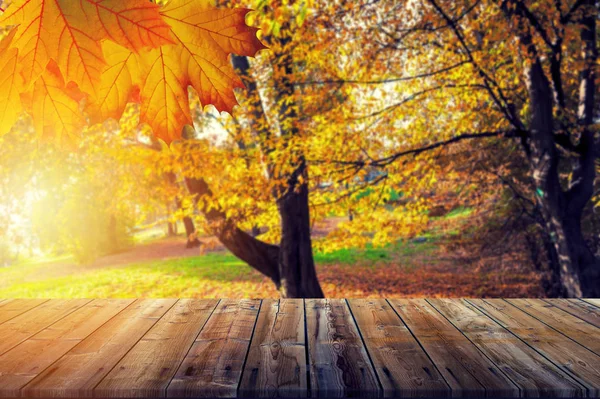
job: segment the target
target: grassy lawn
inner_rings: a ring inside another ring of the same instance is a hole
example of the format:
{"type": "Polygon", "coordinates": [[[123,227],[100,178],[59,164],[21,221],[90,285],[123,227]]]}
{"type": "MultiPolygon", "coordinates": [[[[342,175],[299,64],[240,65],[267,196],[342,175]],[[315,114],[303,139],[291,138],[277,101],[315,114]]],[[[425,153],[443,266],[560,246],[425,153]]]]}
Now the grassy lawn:
{"type": "MultiPolygon", "coordinates": [[[[279,297],[272,282],[228,253],[211,253],[205,255],[144,262],[90,269],[82,266],[61,275],[53,272],[61,261],[56,259],[46,262],[31,262],[0,269],[0,298],[78,298],[185,297],[208,298],[258,298],[279,297]]],[[[326,296],[333,297],[461,296],[538,296],[538,283],[534,276],[526,273],[505,275],[500,271],[494,272],[469,273],[469,266],[458,262],[439,262],[435,241],[428,240],[424,242],[399,243],[385,248],[347,249],[332,253],[315,255],[319,276],[326,296]]]]}
{"type": "MultiPolygon", "coordinates": [[[[55,265],[61,259],[55,259],[42,262],[28,262],[0,269],[0,298],[51,297],[55,298],[96,297],[226,297],[278,296],[272,283],[229,253],[213,253],[200,256],[136,263],[122,266],[88,270],[83,265],[79,272],[64,276],[52,277],[52,273],[46,278],[39,279],[40,274],[55,265]]],[[[409,256],[415,253],[425,253],[434,249],[431,243],[412,244],[400,244],[387,248],[347,249],[325,254],[316,253],[316,260],[320,270],[334,269],[342,270],[344,274],[360,274],[374,268],[384,267],[395,259],[409,256]]],[[[405,262],[404,268],[411,266],[405,262]]]]}
{"type": "Polygon", "coordinates": [[[203,256],[162,260],[131,264],[119,267],[89,270],[82,266],[82,272],[77,274],[32,281],[31,273],[45,265],[33,264],[17,265],[13,267],[0,270],[0,280],[4,281],[7,276],[13,283],[0,289],[0,297],[58,297],[62,298],[89,297],[192,297],[212,295],[222,291],[225,296],[244,296],[244,292],[252,292],[263,279],[260,275],[230,254],[208,254],[203,256]],[[22,279],[16,276],[21,271],[22,279]]]}
{"type": "MultiPolygon", "coordinates": [[[[178,297],[213,298],[258,298],[279,297],[272,282],[227,252],[213,252],[198,256],[184,249],[181,241],[156,240],[156,230],[142,237],[136,237],[140,243],[136,251],[105,258],[99,264],[77,265],[68,257],[31,261],[0,269],[0,298],[19,298],[38,297],[71,298],[178,297]]],[[[474,296],[534,297],[541,295],[539,277],[533,271],[497,268],[497,258],[486,262],[493,267],[483,267],[444,249],[444,238],[458,234],[456,223],[468,216],[471,210],[460,208],[439,219],[441,223],[453,222],[450,226],[436,225],[419,240],[400,242],[383,248],[345,249],[329,253],[315,253],[315,259],[321,284],[326,296],[333,297],[474,296]]]]}

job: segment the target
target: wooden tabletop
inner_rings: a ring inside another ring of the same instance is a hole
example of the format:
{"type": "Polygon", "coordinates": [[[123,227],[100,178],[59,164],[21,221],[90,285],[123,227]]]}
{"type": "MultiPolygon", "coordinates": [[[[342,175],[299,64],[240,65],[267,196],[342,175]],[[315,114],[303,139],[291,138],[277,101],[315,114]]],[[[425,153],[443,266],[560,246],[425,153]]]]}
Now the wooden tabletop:
{"type": "Polygon", "coordinates": [[[480,299],[364,299],[295,300],[97,299],[51,300],[43,299],[0,299],[0,398],[27,397],[244,397],[445,397],[523,397],[527,396],[600,397],[600,300],[480,299]]]}

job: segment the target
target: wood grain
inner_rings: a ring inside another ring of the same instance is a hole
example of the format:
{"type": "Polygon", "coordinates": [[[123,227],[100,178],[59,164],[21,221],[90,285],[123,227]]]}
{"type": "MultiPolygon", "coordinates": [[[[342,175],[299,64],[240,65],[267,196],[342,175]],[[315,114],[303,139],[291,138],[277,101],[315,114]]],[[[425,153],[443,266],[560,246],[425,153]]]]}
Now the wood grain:
{"type": "Polygon", "coordinates": [[[222,300],[212,314],[175,375],[168,388],[167,395],[173,397],[235,397],[260,306],[260,300],[222,300]]]}
{"type": "Polygon", "coordinates": [[[449,396],[450,389],[433,363],[389,304],[384,299],[354,299],[348,301],[383,388],[384,396],[434,397],[449,396]]]}
{"type": "Polygon", "coordinates": [[[581,300],[591,304],[595,306],[600,309],[600,299],[596,298],[597,299],[587,298],[582,298],[581,300]]]}
{"type": "Polygon", "coordinates": [[[172,299],[142,299],[135,302],[94,332],[25,386],[22,392],[27,397],[93,397],[93,390],[123,357],[162,316],[175,304],[176,300],[172,299]]]}
{"type": "Polygon", "coordinates": [[[533,348],[551,361],[574,377],[580,383],[586,387],[592,396],[597,397],[600,392],[600,357],[577,343],[501,299],[474,299],[469,301],[533,348]]]}
{"type": "Polygon", "coordinates": [[[59,299],[45,302],[26,312],[14,317],[0,325],[0,356],[14,347],[52,324],[73,312],[91,301],[88,299],[78,299],[66,300],[59,299]]]}
{"type": "Polygon", "coordinates": [[[598,327],[600,327],[600,309],[591,304],[579,299],[545,299],[543,300],[585,321],[598,327]]]}
{"type": "Polygon", "coordinates": [[[304,305],[302,299],[288,299],[272,300],[263,300],[256,325],[254,334],[243,373],[238,393],[241,397],[267,397],[280,396],[303,397],[307,396],[306,344],[304,324],[304,305]]]}
{"type": "Polygon", "coordinates": [[[509,299],[508,301],[512,304],[572,339],[599,355],[600,355],[600,329],[593,325],[558,308],[551,304],[538,299],[509,299]]]}
{"type": "Polygon", "coordinates": [[[377,397],[381,392],[381,388],[355,323],[345,300],[341,299],[306,299],[305,303],[311,388],[312,396],[335,397],[377,397]]]}
{"type": "Polygon", "coordinates": [[[0,397],[17,397],[21,388],[51,364],[75,346],[90,334],[134,301],[133,300],[113,299],[97,299],[82,307],[18,345],[9,351],[0,356],[0,397]]]}
{"type": "Polygon", "coordinates": [[[16,299],[12,300],[8,299],[0,304],[0,324],[1,324],[32,309],[48,301],[47,299],[16,299]]]}
{"type": "Polygon", "coordinates": [[[197,336],[219,301],[217,300],[204,300],[182,299],[177,302],[124,357],[100,383],[94,390],[94,395],[105,398],[114,397],[162,397],[166,395],[166,389],[168,385],[197,336]]]}
{"type": "Polygon", "coordinates": [[[591,299],[580,300],[372,299],[346,301],[342,299],[222,300],[141,299],[137,300],[30,300],[5,299],[0,304],[0,381],[0,397],[76,398],[141,397],[364,397],[374,396],[453,397],[528,396],[563,397],[600,396],[600,355],[592,350],[597,344],[600,329],[595,324],[600,312],[591,299]]]}
{"type": "Polygon", "coordinates": [[[474,344],[470,341],[424,299],[393,299],[389,301],[426,351],[452,389],[452,396],[492,396],[509,397],[518,396],[519,389],[497,366],[480,352],[474,344]]]}
{"type": "Polygon", "coordinates": [[[489,358],[520,388],[522,395],[527,396],[541,396],[580,397],[584,395],[585,389],[572,378],[541,355],[473,306],[464,300],[434,299],[427,300],[437,309],[489,358]]]}

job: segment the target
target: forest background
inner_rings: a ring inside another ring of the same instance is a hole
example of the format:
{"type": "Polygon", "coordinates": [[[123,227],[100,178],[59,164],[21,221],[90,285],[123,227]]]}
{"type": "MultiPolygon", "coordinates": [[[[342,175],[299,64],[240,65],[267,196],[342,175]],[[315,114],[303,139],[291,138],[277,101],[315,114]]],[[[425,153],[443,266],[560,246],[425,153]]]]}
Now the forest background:
{"type": "MultiPolygon", "coordinates": [[[[106,2],[110,18],[151,18],[153,26],[111,27],[96,10],[104,37],[96,37],[78,23],[94,23],[87,9],[73,10],[62,0],[3,1],[0,90],[0,297],[207,297],[600,296],[599,162],[598,34],[599,4],[593,0],[517,0],[291,1],[237,0],[215,2],[180,0],[141,3],[145,14],[106,2]],[[65,29],[48,28],[63,19],[65,29]]],[[[97,0],[80,3],[97,8],[97,0]]]]}

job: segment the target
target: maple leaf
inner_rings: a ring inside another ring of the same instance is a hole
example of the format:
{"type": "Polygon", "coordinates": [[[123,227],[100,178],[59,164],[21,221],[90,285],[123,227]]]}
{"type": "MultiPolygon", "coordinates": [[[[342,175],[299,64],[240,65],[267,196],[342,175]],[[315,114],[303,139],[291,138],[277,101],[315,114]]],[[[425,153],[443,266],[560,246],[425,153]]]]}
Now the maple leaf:
{"type": "Polygon", "coordinates": [[[23,77],[28,84],[33,84],[45,69],[48,62],[52,56],[51,52],[58,47],[51,43],[56,40],[53,36],[52,23],[46,18],[48,14],[44,11],[44,7],[45,2],[30,0],[32,1],[22,1],[13,3],[0,17],[0,25],[19,25],[18,29],[12,42],[12,46],[19,48],[19,64],[21,73],[23,77]]]}
{"type": "Polygon", "coordinates": [[[87,32],[96,40],[108,39],[135,52],[148,47],[154,48],[173,42],[170,36],[170,27],[161,17],[158,5],[146,0],[92,0],[72,1],[64,0],[65,7],[69,7],[69,11],[75,14],[85,15],[85,18],[76,18],[74,25],[87,32]]]}
{"type": "Polygon", "coordinates": [[[19,95],[19,93],[24,85],[23,78],[17,73],[18,61],[18,49],[9,47],[17,30],[13,28],[5,38],[0,41],[0,54],[3,54],[0,58],[0,92],[3,93],[0,97],[0,135],[9,131],[12,126],[17,120],[22,110],[19,95]]]}
{"type": "Polygon", "coordinates": [[[48,63],[46,70],[35,83],[30,99],[29,107],[31,112],[36,132],[44,139],[53,138],[60,140],[65,137],[70,139],[84,127],[85,121],[79,107],[79,102],[68,94],[68,89],[61,74],[56,62],[52,60],[48,63]]]}
{"type": "Polygon", "coordinates": [[[106,55],[106,59],[107,65],[102,74],[100,83],[96,95],[91,97],[88,110],[93,123],[100,122],[109,118],[119,119],[123,113],[128,102],[132,100],[132,95],[137,87],[139,87],[141,78],[139,68],[138,57],[131,51],[110,41],[103,41],[103,50],[106,55]]]}
{"type": "Polygon", "coordinates": [[[168,33],[169,27],[162,20],[158,11],[158,6],[145,0],[119,1],[84,0],[80,1],[62,0],[21,0],[12,4],[0,18],[0,25],[19,25],[14,41],[14,46],[19,48],[22,54],[20,63],[25,81],[33,83],[41,75],[50,59],[56,60],[67,81],[76,82],[83,92],[95,95],[105,64],[100,40],[109,39],[129,48],[136,50],[149,46],[157,46],[171,41],[168,33]]]}
{"type": "Polygon", "coordinates": [[[152,129],[155,135],[168,143],[180,137],[183,127],[187,124],[192,124],[187,88],[187,78],[182,61],[180,57],[181,49],[175,46],[164,46],[144,53],[141,61],[144,65],[146,79],[140,93],[141,100],[140,115],[140,122],[147,123],[152,129]]]}
{"type": "MultiPolygon", "coordinates": [[[[219,111],[230,111],[237,104],[233,90],[243,86],[228,58],[230,54],[253,55],[264,47],[256,36],[257,29],[248,27],[244,22],[248,9],[222,9],[209,6],[207,1],[175,0],[162,8],[145,0],[131,0],[126,2],[114,0],[16,0],[0,18],[0,25],[13,25],[17,27],[12,41],[8,59],[3,60],[4,66],[17,66],[28,87],[20,92],[22,98],[30,98],[35,119],[51,115],[47,110],[34,106],[61,95],[68,99],[61,111],[53,114],[58,117],[66,111],[75,109],[75,103],[87,94],[89,115],[94,123],[110,117],[119,119],[129,101],[141,102],[140,121],[149,124],[157,136],[168,143],[181,137],[182,126],[192,123],[188,99],[188,85],[195,89],[203,105],[213,104],[219,111]],[[140,94],[139,99],[133,97],[138,89],[140,94]],[[33,93],[28,90],[34,85],[33,93]],[[39,102],[35,97],[41,94],[39,102]]],[[[62,123],[63,128],[55,129],[62,135],[65,126],[79,126],[79,120],[71,116],[64,120],[35,123],[46,132],[50,126],[62,123]]]]}
{"type": "Polygon", "coordinates": [[[161,16],[170,24],[175,44],[171,46],[167,45],[140,55],[149,67],[144,73],[147,77],[141,89],[141,121],[149,124],[157,136],[168,143],[180,137],[184,125],[191,123],[187,91],[187,86],[191,85],[198,94],[202,105],[213,104],[218,111],[230,111],[237,104],[233,90],[244,85],[236,74],[228,58],[229,54],[253,55],[259,50],[265,48],[256,37],[257,29],[249,27],[245,24],[245,16],[251,10],[245,9],[218,9],[201,2],[190,0],[173,0],[161,10],[161,16]]]}

